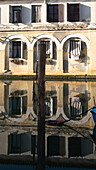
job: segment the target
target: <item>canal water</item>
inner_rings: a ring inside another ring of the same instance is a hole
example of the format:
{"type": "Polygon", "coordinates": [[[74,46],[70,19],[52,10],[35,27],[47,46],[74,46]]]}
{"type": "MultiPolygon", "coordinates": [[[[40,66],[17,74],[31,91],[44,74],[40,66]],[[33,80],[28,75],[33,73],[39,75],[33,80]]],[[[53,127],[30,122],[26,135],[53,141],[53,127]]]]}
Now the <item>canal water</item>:
{"type": "MultiPolygon", "coordinates": [[[[83,168],[88,169],[88,168],[95,169],[96,165],[95,161],[96,157],[96,129],[94,120],[94,117],[90,111],[95,104],[96,100],[96,82],[91,82],[59,81],[45,81],[45,108],[46,112],[45,117],[45,135],[44,139],[45,149],[45,158],[47,161],[46,165],[46,169],[59,170],[65,169],[70,170],[83,168]],[[64,121],[64,124],[54,124],[54,120],[58,122],[64,121]]],[[[20,163],[25,168],[34,170],[36,166],[37,162],[38,154],[37,150],[38,146],[38,119],[37,108],[38,104],[37,99],[38,99],[37,90],[38,87],[36,81],[0,81],[0,158],[1,160],[0,164],[7,164],[11,161],[10,165],[0,165],[2,170],[4,168],[10,169],[14,166],[14,168],[20,168],[20,163]],[[32,162],[30,161],[32,157],[32,162]],[[13,164],[18,164],[16,165],[11,165],[13,164]]]]}

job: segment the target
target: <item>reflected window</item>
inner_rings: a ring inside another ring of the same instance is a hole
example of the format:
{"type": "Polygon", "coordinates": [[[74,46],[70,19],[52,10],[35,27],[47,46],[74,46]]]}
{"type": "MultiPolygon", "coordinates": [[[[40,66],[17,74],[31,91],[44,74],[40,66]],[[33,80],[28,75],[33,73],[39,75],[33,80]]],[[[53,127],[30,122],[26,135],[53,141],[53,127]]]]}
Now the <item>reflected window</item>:
{"type": "Polygon", "coordinates": [[[75,116],[80,115],[78,114],[82,113],[82,107],[81,102],[79,97],[73,97],[71,98],[70,99],[70,113],[72,117],[75,116]]]}
{"type": "Polygon", "coordinates": [[[36,154],[37,145],[36,140],[36,135],[31,135],[31,154],[34,154],[32,155],[36,154]]]}
{"type": "Polygon", "coordinates": [[[21,153],[21,135],[19,134],[14,134],[16,133],[9,135],[8,138],[8,154],[15,153],[21,153]]]}
{"type": "MultiPolygon", "coordinates": [[[[46,98],[45,102],[46,116],[50,117],[51,116],[56,115],[57,107],[57,100],[56,91],[46,91],[46,98]]],[[[38,87],[36,83],[34,83],[33,88],[33,109],[36,115],[37,115],[37,104],[38,106],[37,100],[38,98],[37,93],[38,87]]]]}
{"type": "Polygon", "coordinates": [[[81,41],[79,40],[70,40],[69,45],[70,43],[69,48],[69,58],[73,59],[74,60],[79,60],[81,49],[81,41]]]}
{"type": "Polygon", "coordinates": [[[68,139],[69,151],[69,157],[80,156],[82,156],[82,151],[81,148],[82,150],[81,145],[81,137],[76,138],[78,137],[71,137],[68,139]],[[75,142],[75,146],[74,144],[75,142]]]}
{"type": "Polygon", "coordinates": [[[69,109],[69,103],[68,99],[69,95],[69,84],[68,83],[64,83],[63,88],[63,106],[64,112],[67,117],[69,117],[70,111],[69,112],[70,107],[69,109]]]}
{"type": "Polygon", "coordinates": [[[38,97],[37,99],[38,95],[37,97],[38,86],[35,82],[33,85],[33,109],[36,115],[37,115],[37,101],[38,97]]]}
{"type": "Polygon", "coordinates": [[[46,103],[45,101],[46,107],[46,116],[51,116],[56,115],[57,107],[57,97],[48,97],[50,98],[46,98],[46,103]]]}
{"type": "Polygon", "coordinates": [[[32,23],[41,22],[41,5],[32,5],[32,23]]]}
{"type": "Polygon", "coordinates": [[[69,137],[68,140],[68,144],[69,150],[68,148],[69,153],[69,157],[85,156],[93,153],[93,143],[91,142],[87,139],[80,137],[69,137]]]}
{"type": "Polygon", "coordinates": [[[71,22],[79,22],[80,20],[80,4],[67,4],[67,20],[71,22]]]}
{"type": "Polygon", "coordinates": [[[9,115],[19,115],[26,114],[27,108],[27,97],[25,92],[27,91],[23,92],[25,91],[16,91],[12,93],[11,94],[9,98],[9,115]]]}
{"type": "Polygon", "coordinates": [[[61,136],[48,136],[47,141],[47,156],[64,156],[65,154],[65,137],[61,136]]]}

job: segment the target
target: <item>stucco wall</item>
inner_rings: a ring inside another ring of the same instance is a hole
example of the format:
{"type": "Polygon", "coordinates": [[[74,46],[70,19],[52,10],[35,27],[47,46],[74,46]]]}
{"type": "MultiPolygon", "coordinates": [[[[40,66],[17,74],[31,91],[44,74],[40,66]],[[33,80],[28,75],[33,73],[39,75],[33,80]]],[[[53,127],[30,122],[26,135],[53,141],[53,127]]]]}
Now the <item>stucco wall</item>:
{"type": "MultiPolygon", "coordinates": [[[[47,23],[47,16],[46,18],[47,13],[46,4],[43,2],[41,1],[37,2],[39,1],[34,1],[27,3],[24,1],[21,2],[17,1],[17,3],[13,1],[1,1],[0,5],[1,11],[1,24],[3,24],[7,25],[9,22],[9,5],[16,6],[21,5],[22,7],[22,23],[25,24],[31,24],[31,6],[32,4],[39,5],[41,4],[42,6],[41,18],[43,25],[44,23],[48,24],[50,23],[47,23]],[[5,12],[6,10],[6,14],[5,12]]],[[[96,18],[95,13],[95,1],[82,1],[78,2],[80,3],[80,21],[84,21],[95,22],[96,18]]],[[[64,1],[54,1],[56,2],[52,1],[47,1],[47,3],[52,4],[58,4],[62,3],[63,5],[63,18],[65,23],[67,20],[67,3],[69,2],[62,0],[64,1]]],[[[70,0],[70,3],[78,3],[77,1],[73,1],[71,2],[70,0]]],[[[35,24],[37,23],[33,24],[33,25],[37,25],[35,24]]]]}
{"type": "MultiPolygon", "coordinates": [[[[67,73],[63,73],[64,68],[63,67],[63,47],[62,45],[63,39],[70,35],[70,37],[73,36],[77,35],[77,39],[79,34],[80,37],[83,42],[85,40],[82,40],[82,35],[89,41],[89,45],[87,44],[86,43],[87,53],[87,64],[81,62],[83,73],[81,71],[81,69],[80,62],[71,61],[70,59],[71,69],[68,74],[92,74],[96,74],[95,59],[96,61],[95,52],[96,37],[95,33],[96,34],[95,30],[84,30],[80,29],[82,30],[75,30],[63,31],[65,30],[59,31],[38,31],[26,31],[14,32],[6,31],[7,37],[9,37],[12,35],[16,35],[15,37],[19,38],[19,35],[24,35],[22,36],[29,40],[29,45],[27,44],[28,49],[27,54],[28,52],[28,61],[27,59],[28,64],[26,65],[18,65],[18,66],[13,63],[10,63],[10,67],[12,70],[13,74],[34,74],[32,73],[33,67],[32,69],[33,57],[33,52],[31,44],[32,46],[33,42],[31,41],[35,39],[31,38],[34,36],[39,38],[40,35],[40,39],[41,38],[45,36],[47,38],[51,38],[55,41],[57,48],[57,65],[55,65],[55,67],[50,64],[46,64],[46,68],[48,72],[45,74],[65,74],[67,73]],[[72,63],[76,62],[75,63],[76,68],[75,69],[74,65],[74,63],[72,68],[72,63]],[[56,39],[60,41],[58,41],[56,43],[56,39]],[[30,50],[29,47],[28,47],[30,45],[30,50]],[[29,54],[30,51],[30,56],[29,54]],[[30,70],[29,68],[30,65],[30,70]],[[61,61],[61,65],[60,63],[61,61]],[[31,71],[28,71],[29,70],[31,71]]],[[[2,46],[1,48],[1,58],[2,62],[0,62],[1,63],[1,67],[0,72],[2,73],[4,72],[5,60],[5,49],[7,48],[2,49],[2,46]]],[[[65,40],[64,44],[66,42],[65,40]]],[[[6,48],[6,43],[5,46],[6,48]]],[[[7,41],[7,38],[6,39],[7,41]]],[[[14,39],[15,41],[15,38],[14,39]]],[[[22,41],[22,38],[21,39],[22,41]]],[[[4,45],[3,46],[4,48],[4,45]]],[[[33,46],[34,48],[34,45],[33,46]]],[[[66,56],[66,53],[65,54],[66,56]]]]}

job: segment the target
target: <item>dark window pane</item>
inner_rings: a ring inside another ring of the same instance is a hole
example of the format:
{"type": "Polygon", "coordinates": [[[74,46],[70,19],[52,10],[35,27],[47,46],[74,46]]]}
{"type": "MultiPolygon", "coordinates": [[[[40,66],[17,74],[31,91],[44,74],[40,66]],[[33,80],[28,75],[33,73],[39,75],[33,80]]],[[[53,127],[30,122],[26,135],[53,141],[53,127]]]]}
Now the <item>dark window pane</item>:
{"type": "Polygon", "coordinates": [[[17,115],[26,114],[27,108],[27,96],[22,96],[24,97],[10,97],[9,100],[9,115],[14,115],[12,116],[17,115]]]}
{"type": "Polygon", "coordinates": [[[9,100],[9,114],[12,115],[20,115],[21,113],[21,98],[19,97],[10,97],[9,100]]]}
{"type": "Polygon", "coordinates": [[[47,21],[50,22],[58,22],[58,5],[48,5],[47,8],[47,21]]]}
{"type": "Polygon", "coordinates": [[[21,58],[21,42],[20,41],[14,42],[16,41],[12,42],[13,44],[12,58],[21,58]]]}
{"type": "Polygon", "coordinates": [[[67,9],[68,13],[68,21],[73,22],[81,21],[80,20],[80,4],[68,4],[68,11],[67,9]]]}
{"type": "Polygon", "coordinates": [[[57,59],[57,48],[55,42],[53,42],[53,59],[57,59]]]}
{"type": "Polygon", "coordinates": [[[16,133],[9,135],[8,136],[8,154],[17,153],[21,153],[21,135],[19,134],[14,134],[16,133]]]}
{"type": "Polygon", "coordinates": [[[13,23],[20,23],[21,21],[21,6],[19,7],[13,7],[13,23]]]}

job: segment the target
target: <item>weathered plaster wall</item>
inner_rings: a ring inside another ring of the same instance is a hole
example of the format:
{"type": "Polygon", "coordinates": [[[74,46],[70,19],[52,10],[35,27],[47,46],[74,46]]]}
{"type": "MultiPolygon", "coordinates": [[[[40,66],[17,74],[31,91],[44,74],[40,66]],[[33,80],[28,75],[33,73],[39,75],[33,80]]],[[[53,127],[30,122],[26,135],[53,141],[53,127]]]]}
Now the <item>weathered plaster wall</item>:
{"type": "MultiPolygon", "coordinates": [[[[26,3],[25,1],[16,1],[18,2],[10,1],[0,1],[0,5],[1,11],[0,10],[1,15],[0,13],[1,19],[1,24],[5,24],[6,25],[10,24],[9,21],[10,14],[9,13],[9,5],[14,6],[16,6],[21,5],[22,7],[22,23],[25,24],[31,24],[31,7],[32,3],[34,5],[38,4],[36,5],[42,5],[41,18],[41,23],[38,24],[42,25],[40,24],[45,24],[45,23],[49,25],[49,24],[52,25],[52,24],[47,22],[47,8],[46,3],[43,2],[45,1],[30,1],[26,3]]],[[[96,19],[95,12],[95,1],[80,1],[80,21],[85,21],[94,23],[96,19]]],[[[63,20],[64,18],[63,22],[66,22],[67,20],[67,5],[68,1],[64,1],[65,0],[61,1],[47,1],[47,3],[54,4],[58,3],[58,4],[62,3],[63,5],[64,12],[63,13],[63,20]]],[[[71,1],[68,3],[78,3],[78,1],[71,1]]],[[[32,25],[39,25],[36,23],[32,23],[32,25]]],[[[54,23],[57,25],[58,25],[58,23],[54,23]]]]}
{"type": "MultiPolygon", "coordinates": [[[[57,44],[57,66],[53,67],[52,65],[46,64],[47,65],[46,68],[47,71],[46,74],[63,74],[63,48],[61,45],[61,41],[69,35],[73,35],[72,36],[76,33],[76,35],[82,35],[88,39],[89,41],[89,47],[85,47],[87,48],[87,63],[86,65],[82,63],[81,62],[83,72],[81,72],[81,69],[80,62],[76,62],[74,63],[74,61],[70,61],[71,65],[71,69],[68,74],[96,74],[95,61],[96,60],[95,53],[96,35],[95,30],[91,30],[83,29],[85,30],[79,29],[81,30],[73,30],[51,31],[33,31],[29,30],[19,31],[6,31],[6,33],[7,37],[6,38],[10,36],[13,35],[17,35],[17,39],[19,36],[20,35],[22,35],[28,39],[30,43],[29,42],[30,49],[28,46],[28,52],[27,50],[28,58],[28,64],[26,65],[20,65],[16,66],[14,63],[10,63],[10,67],[12,70],[13,74],[33,74],[33,51],[31,46],[32,40],[35,40],[32,38],[33,36],[38,37],[40,34],[42,38],[44,34],[46,38],[50,37],[55,37],[55,39],[59,40],[57,44]],[[76,69],[74,66],[75,63],[76,65],[76,69]],[[72,66],[73,63],[73,68],[72,66]]],[[[1,46],[1,66],[0,72],[2,73],[4,72],[5,60],[5,49],[3,45],[3,50],[1,46]]],[[[66,52],[65,55],[66,57],[66,52]]],[[[3,38],[2,40],[4,40],[3,38]]],[[[5,32],[4,33],[5,35],[5,32]]],[[[22,38],[21,39],[22,41],[22,38]]]]}

